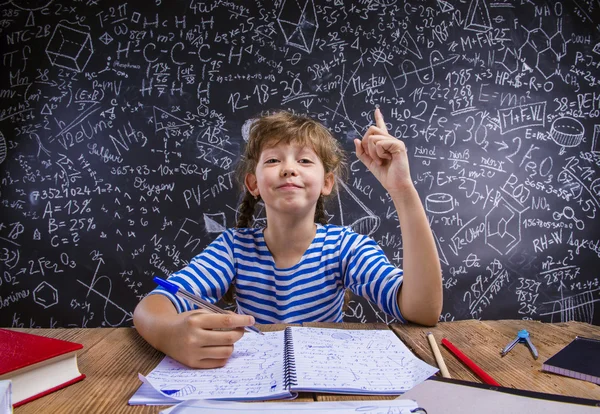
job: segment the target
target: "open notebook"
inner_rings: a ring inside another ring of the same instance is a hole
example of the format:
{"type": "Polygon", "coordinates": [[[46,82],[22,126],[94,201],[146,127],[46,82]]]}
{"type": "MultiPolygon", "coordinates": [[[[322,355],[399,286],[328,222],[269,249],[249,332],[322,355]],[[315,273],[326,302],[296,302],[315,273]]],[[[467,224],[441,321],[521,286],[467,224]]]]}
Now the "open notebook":
{"type": "MultiPolygon", "coordinates": [[[[293,397],[297,392],[322,392],[326,393],[395,395],[403,393],[432,375],[438,370],[415,357],[391,330],[347,330],[301,327],[288,327],[283,331],[267,332],[263,335],[246,334],[236,343],[234,352],[225,366],[217,369],[190,369],[166,356],[145,378],[140,374],[140,379],[161,393],[166,404],[172,403],[173,399],[181,401],[195,399],[261,400],[293,397]]],[[[147,404],[139,395],[134,395],[129,404],[147,404]]]]}

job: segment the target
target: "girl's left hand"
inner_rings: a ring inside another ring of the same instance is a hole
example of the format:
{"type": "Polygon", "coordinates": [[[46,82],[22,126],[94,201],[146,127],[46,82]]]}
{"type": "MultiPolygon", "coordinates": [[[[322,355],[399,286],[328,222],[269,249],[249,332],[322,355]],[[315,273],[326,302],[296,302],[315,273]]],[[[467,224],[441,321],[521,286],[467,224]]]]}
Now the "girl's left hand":
{"type": "Polygon", "coordinates": [[[410,174],[406,147],[404,143],[388,133],[384,120],[379,108],[376,108],[374,113],[376,125],[370,126],[361,140],[357,139],[354,140],[357,156],[363,163],[374,175],[392,197],[397,194],[399,195],[409,188],[413,186],[410,174]]]}

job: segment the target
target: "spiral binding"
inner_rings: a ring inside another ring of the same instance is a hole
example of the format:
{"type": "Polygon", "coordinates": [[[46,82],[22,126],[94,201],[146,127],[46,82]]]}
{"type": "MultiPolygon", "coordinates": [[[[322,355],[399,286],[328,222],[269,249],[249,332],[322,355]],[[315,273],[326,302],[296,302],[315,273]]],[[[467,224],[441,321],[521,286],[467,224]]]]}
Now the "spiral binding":
{"type": "Polygon", "coordinates": [[[290,329],[286,327],[284,334],[284,385],[287,390],[292,386],[298,385],[297,384],[295,359],[294,355],[292,337],[292,333],[290,329]]]}

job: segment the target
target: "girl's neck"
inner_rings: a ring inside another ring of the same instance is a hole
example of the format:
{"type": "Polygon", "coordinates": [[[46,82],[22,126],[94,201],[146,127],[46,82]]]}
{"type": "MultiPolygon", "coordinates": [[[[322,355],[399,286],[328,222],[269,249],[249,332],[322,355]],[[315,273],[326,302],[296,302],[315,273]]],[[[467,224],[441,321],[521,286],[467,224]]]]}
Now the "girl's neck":
{"type": "Polygon", "coordinates": [[[264,235],[266,244],[274,258],[286,258],[298,256],[302,256],[313,240],[316,234],[316,226],[314,222],[314,215],[303,220],[298,220],[298,217],[294,218],[279,220],[268,220],[268,224],[264,231],[264,235]]]}

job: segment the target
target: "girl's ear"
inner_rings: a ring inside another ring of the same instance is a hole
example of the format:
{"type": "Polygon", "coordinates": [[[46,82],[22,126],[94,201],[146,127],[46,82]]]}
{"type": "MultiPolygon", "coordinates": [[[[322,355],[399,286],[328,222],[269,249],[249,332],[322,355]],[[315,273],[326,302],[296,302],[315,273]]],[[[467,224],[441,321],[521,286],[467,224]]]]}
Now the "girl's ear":
{"type": "Polygon", "coordinates": [[[325,174],[324,183],[321,193],[324,196],[328,196],[332,192],[335,182],[335,175],[331,172],[325,174]]]}
{"type": "Polygon", "coordinates": [[[257,197],[259,194],[257,183],[257,180],[255,174],[249,173],[247,173],[244,180],[245,185],[247,189],[253,196],[257,197]]]}

